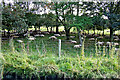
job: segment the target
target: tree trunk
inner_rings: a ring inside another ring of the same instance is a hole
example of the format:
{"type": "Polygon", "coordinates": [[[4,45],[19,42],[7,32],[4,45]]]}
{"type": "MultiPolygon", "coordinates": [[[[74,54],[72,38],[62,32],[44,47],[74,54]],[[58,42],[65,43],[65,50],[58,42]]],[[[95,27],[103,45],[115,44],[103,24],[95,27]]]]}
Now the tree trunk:
{"type": "Polygon", "coordinates": [[[103,28],[103,34],[102,34],[104,37],[104,25],[103,28]]]}
{"type": "Polygon", "coordinates": [[[58,2],[56,2],[56,9],[55,10],[57,18],[56,19],[56,33],[59,33],[58,26],[59,28],[58,23],[58,11],[57,6],[58,2]]]}
{"type": "Polygon", "coordinates": [[[67,29],[65,26],[66,37],[68,41],[70,38],[70,34],[69,36],[70,32],[70,29],[67,29]]]}
{"type": "Polygon", "coordinates": [[[37,27],[35,25],[35,32],[37,32],[37,27]]]}
{"type": "Polygon", "coordinates": [[[47,32],[49,32],[49,30],[47,26],[46,29],[47,27],[47,32]]]}
{"type": "Polygon", "coordinates": [[[40,32],[40,28],[39,26],[39,30],[40,32]]]}
{"type": "Polygon", "coordinates": [[[110,41],[113,41],[113,32],[114,32],[112,27],[111,29],[110,27],[110,41]]]}
{"type": "Polygon", "coordinates": [[[5,35],[6,33],[4,28],[4,30],[4,37],[5,35]]]}
{"type": "Polygon", "coordinates": [[[69,30],[67,30],[66,33],[67,40],[69,40],[70,39],[69,30]]]}
{"type": "MultiPolygon", "coordinates": [[[[81,33],[80,29],[77,28],[79,40],[79,43],[82,45],[81,33]]],[[[79,16],[79,0],[78,0],[77,5],[77,16],[79,16]]],[[[77,21],[77,23],[78,23],[78,22],[77,21]]],[[[79,26],[78,25],[78,27],[79,27],[79,26]]]]}
{"type": "Polygon", "coordinates": [[[52,31],[52,26],[50,29],[51,33],[52,31]]]}
{"type": "Polygon", "coordinates": [[[79,43],[82,45],[81,33],[81,31],[77,28],[79,40],[79,43]]]}
{"type": "Polygon", "coordinates": [[[88,33],[89,35],[89,31],[88,29],[88,33]]]}
{"type": "Polygon", "coordinates": [[[8,37],[10,37],[10,31],[9,29],[7,33],[8,37]]]}
{"type": "Polygon", "coordinates": [[[95,34],[96,26],[94,26],[94,36],[95,34]]]}
{"type": "Polygon", "coordinates": [[[56,27],[56,33],[59,33],[58,28],[58,24],[56,27]]]}

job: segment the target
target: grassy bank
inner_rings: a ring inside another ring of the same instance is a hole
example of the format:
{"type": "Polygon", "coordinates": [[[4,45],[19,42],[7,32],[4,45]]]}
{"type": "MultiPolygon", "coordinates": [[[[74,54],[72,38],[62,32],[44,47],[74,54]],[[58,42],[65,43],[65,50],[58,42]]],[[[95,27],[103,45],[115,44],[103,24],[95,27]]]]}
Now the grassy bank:
{"type": "Polygon", "coordinates": [[[50,76],[53,77],[57,76],[57,78],[63,78],[61,77],[68,78],[116,78],[120,77],[120,73],[119,75],[118,73],[120,69],[120,66],[118,64],[118,58],[116,57],[112,58],[102,57],[85,57],[77,55],[77,56],[73,58],[74,57],[66,57],[62,56],[60,59],[59,57],[54,55],[55,56],[48,54],[42,54],[44,55],[38,54],[31,54],[15,52],[11,52],[9,53],[3,54],[5,60],[4,61],[4,65],[3,69],[4,69],[3,73],[4,77],[11,78],[19,77],[24,79],[31,78],[40,78],[42,76],[46,76],[46,77],[50,76]]]}

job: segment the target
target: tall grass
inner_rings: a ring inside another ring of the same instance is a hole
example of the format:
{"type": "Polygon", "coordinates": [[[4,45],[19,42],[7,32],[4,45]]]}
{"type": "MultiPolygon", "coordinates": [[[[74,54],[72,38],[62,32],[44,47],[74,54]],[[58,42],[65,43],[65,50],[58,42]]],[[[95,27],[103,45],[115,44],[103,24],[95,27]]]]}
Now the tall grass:
{"type": "Polygon", "coordinates": [[[4,66],[4,62],[5,60],[1,52],[0,55],[0,79],[4,78],[3,77],[4,66]]]}
{"type": "MultiPolygon", "coordinates": [[[[17,51],[17,50],[14,42],[12,38],[10,41],[11,51],[9,52],[4,53],[0,60],[2,60],[5,62],[1,64],[4,65],[4,68],[3,65],[1,70],[2,70],[1,75],[4,75],[4,77],[8,78],[8,74],[10,78],[33,79],[40,79],[43,75],[45,79],[46,78],[85,78],[120,78],[120,74],[118,74],[118,72],[120,69],[120,67],[118,63],[119,58],[117,55],[120,53],[115,54],[114,49],[116,48],[112,47],[109,49],[110,55],[110,57],[106,57],[105,55],[107,55],[105,49],[108,49],[105,47],[104,46],[103,51],[101,51],[101,47],[99,44],[99,48],[96,44],[97,40],[95,43],[95,55],[97,56],[93,56],[91,57],[85,56],[85,50],[84,41],[86,40],[83,40],[83,45],[81,51],[81,55],[73,53],[71,54],[74,54],[74,57],[70,56],[64,56],[63,54],[61,58],[59,58],[57,53],[55,54],[54,55],[51,51],[47,51],[51,48],[48,48],[46,44],[43,40],[40,42],[36,41],[37,42],[33,41],[29,42],[29,48],[30,50],[28,54],[28,49],[26,49],[28,45],[24,43],[20,43],[19,47],[21,51],[17,51]],[[36,52],[35,52],[31,50],[33,48],[35,48],[36,52]],[[100,51],[100,54],[104,53],[102,54],[104,55],[99,55],[99,51],[100,51]],[[41,43],[41,47],[39,44],[41,43]],[[34,46],[32,45],[35,44],[34,46]]],[[[66,55],[70,53],[65,53],[66,55]]],[[[56,42],[57,45],[59,43],[57,42],[56,42]]],[[[55,43],[55,41],[53,42],[55,43]]],[[[26,42],[27,44],[27,41],[26,42]]]]}

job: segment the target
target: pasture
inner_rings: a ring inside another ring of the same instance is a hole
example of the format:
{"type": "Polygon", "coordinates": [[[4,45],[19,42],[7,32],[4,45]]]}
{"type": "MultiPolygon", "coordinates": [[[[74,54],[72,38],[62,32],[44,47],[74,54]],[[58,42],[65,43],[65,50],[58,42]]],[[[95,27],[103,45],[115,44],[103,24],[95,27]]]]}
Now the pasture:
{"type": "MultiPolygon", "coordinates": [[[[23,79],[39,79],[37,78],[44,79],[53,79],[62,78],[60,79],[69,78],[77,78],[75,79],[82,78],[117,78],[120,76],[118,73],[118,72],[120,69],[118,62],[119,58],[118,56],[119,52],[119,51],[115,50],[119,48],[119,45],[114,45],[116,43],[120,44],[120,42],[118,41],[114,41],[114,42],[113,47],[107,45],[107,44],[109,41],[109,39],[105,37],[99,37],[101,36],[95,37],[90,35],[86,35],[86,37],[84,39],[84,46],[79,48],[76,48],[73,46],[79,44],[77,43],[71,43],[71,41],[70,40],[73,40],[79,42],[78,38],[77,38],[76,34],[71,33],[70,35],[76,37],[69,40],[66,40],[66,36],[58,36],[57,39],[53,40],[49,39],[49,37],[54,36],[54,33],[49,33],[51,34],[44,34],[44,36],[37,36],[36,35],[35,40],[29,40],[28,37],[20,37],[18,38],[14,37],[7,40],[3,40],[1,44],[2,44],[2,52],[4,57],[3,61],[5,62],[4,67],[4,72],[3,70],[4,75],[3,75],[6,79],[13,78],[22,79],[23,76],[23,79]],[[59,57],[58,48],[59,48],[58,43],[59,43],[58,39],[61,39],[61,57],[59,57]],[[104,42],[104,44],[103,45],[95,44],[99,42],[104,42]],[[91,39],[95,38],[94,39],[94,40],[91,39]],[[22,42],[19,41],[21,40],[22,42]]],[[[40,33],[39,35],[43,33],[45,32],[40,33]]]]}
{"type": "Polygon", "coordinates": [[[110,1],[90,1],[78,0],[74,2],[69,2],[72,0],[64,0],[63,2],[59,1],[46,0],[36,2],[33,0],[25,1],[4,0],[0,2],[2,6],[2,13],[1,11],[2,17],[1,15],[2,24],[0,29],[1,34],[0,43],[1,43],[0,50],[0,80],[58,80],[81,80],[100,79],[100,80],[104,79],[113,80],[120,79],[120,4],[120,0],[110,1]]]}

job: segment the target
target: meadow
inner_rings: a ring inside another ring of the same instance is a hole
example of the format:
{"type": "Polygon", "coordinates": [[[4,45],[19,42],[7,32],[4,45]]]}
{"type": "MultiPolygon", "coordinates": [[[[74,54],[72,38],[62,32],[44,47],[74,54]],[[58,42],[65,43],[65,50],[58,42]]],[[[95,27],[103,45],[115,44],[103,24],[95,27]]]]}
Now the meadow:
{"type": "MultiPolygon", "coordinates": [[[[119,45],[108,46],[105,44],[101,46],[102,45],[95,44],[99,41],[104,41],[106,44],[109,40],[110,39],[103,37],[105,38],[100,39],[94,38],[98,40],[88,40],[92,37],[88,36],[87,35],[85,39],[84,37],[84,41],[83,44],[85,45],[79,48],[74,48],[74,44],[67,41],[65,36],[56,37],[59,38],[56,40],[50,40],[49,37],[54,35],[52,32],[51,34],[47,34],[43,37],[35,37],[36,39],[31,41],[26,37],[12,38],[14,39],[7,40],[3,40],[1,44],[2,56],[0,53],[1,69],[1,77],[2,75],[4,80],[9,79],[15,79],[19,80],[24,79],[32,79],[30,80],[37,79],[60,79],[77,79],[96,78],[118,78],[119,80],[120,76],[119,71],[120,71],[119,56],[118,56],[120,52],[115,50],[115,49],[120,47],[119,45]],[[61,57],[59,57],[58,53],[58,39],[62,39],[60,40],[62,41],[61,45],[61,57]],[[21,40],[24,42],[19,42],[16,40],[21,40]]],[[[69,34],[72,36],[76,36],[74,39],[70,39],[72,40],[76,40],[78,43],[78,38],[77,38],[76,34],[71,34],[73,33],[69,34]]],[[[115,42],[120,44],[120,42],[119,41],[115,41],[115,42]]],[[[45,28],[42,28],[43,32],[45,28]]],[[[61,31],[63,30],[61,29],[60,29],[61,31]]]]}
{"type": "Polygon", "coordinates": [[[103,79],[113,80],[120,79],[120,14],[120,10],[119,6],[120,2],[119,0],[112,1],[79,1],[81,0],[74,1],[68,0],[70,1],[64,0],[63,2],[59,1],[54,1],[56,0],[46,2],[46,0],[36,2],[32,0],[28,1],[10,0],[1,0],[2,10],[2,17],[1,33],[0,44],[1,42],[0,51],[0,80],[58,80],[56,79],[65,80],[83,80],[90,79],[94,80],[98,79],[102,80],[103,79]]]}

